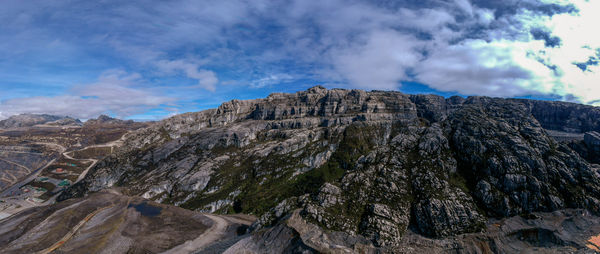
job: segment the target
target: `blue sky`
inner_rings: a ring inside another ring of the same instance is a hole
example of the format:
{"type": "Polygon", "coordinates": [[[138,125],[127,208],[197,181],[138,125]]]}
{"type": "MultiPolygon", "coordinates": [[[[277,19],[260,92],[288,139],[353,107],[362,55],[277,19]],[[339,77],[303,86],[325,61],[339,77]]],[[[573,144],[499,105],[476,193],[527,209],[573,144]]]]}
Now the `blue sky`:
{"type": "Polygon", "coordinates": [[[103,114],[132,119],[159,119],[174,114],[212,108],[227,100],[261,98],[273,92],[294,92],[314,86],[402,91],[409,93],[433,93],[443,95],[477,95],[565,100],[595,105],[600,104],[600,68],[600,36],[597,32],[599,1],[527,0],[488,1],[484,0],[367,1],[315,0],[264,1],[221,0],[217,1],[149,1],[3,0],[0,11],[0,119],[18,113],[45,113],[71,116],[84,119],[103,114]]]}

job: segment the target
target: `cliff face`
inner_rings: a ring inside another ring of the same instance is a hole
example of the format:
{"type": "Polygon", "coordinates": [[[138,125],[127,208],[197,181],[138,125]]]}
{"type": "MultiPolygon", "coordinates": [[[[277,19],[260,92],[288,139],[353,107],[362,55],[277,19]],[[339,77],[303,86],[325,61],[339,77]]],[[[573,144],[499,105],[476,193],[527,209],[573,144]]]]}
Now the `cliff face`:
{"type": "Polygon", "coordinates": [[[556,141],[548,135],[546,129],[576,132],[600,130],[599,108],[567,103],[476,97],[447,99],[432,95],[407,95],[396,92],[327,89],[315,87],[306,91],[293,94],[273,94],[265,99],[226,102],[217,109],[175,116],[129,134],[123,148],[91,169],[86,178],[63,193],[59,200],[82,195],[112,186],[122,186],[127,193],[186,208],[221,213],[251,213],[261,217],[252,228],[257,229],[276,224],[294,213],[305,221],[321,228],[358,237],[353,243],[369,243],[375,246],[398,246],[409,228],[428,237],[441,237],[481,231],[488,219],[570,208],[582,208],[600,214],[600,176],[598,166],[587,161],[567,145],[556,141]]]}
{"type": "Polygon", "coordinates": [[[582,133],[600,130],[600,108],[571,103],[546,101],[524,100],[519,100],[523,103],[527,105],[532,114],[540,123],[544,128],[552,130],[558,130],[567,132],[582,133]]]}

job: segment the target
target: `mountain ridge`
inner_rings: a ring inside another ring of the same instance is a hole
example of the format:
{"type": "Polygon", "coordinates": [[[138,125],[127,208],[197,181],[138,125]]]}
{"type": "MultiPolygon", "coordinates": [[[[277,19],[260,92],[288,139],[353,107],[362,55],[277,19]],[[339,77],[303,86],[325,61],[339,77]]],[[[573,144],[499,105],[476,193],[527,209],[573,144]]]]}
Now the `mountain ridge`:
{"type": "Polygon", "coordinates": [[[26,127],[30,127],[40,124],[67,125],[71,125],[72,124],[77,125],[81,125],[81,122],[77,119],[72,118],[67,116],[60,116],[45,114],[33,114],[23,113],[25,114],[13,115],[6,119],[0,121],[0,129],[4,128],[6,129],[11,128],[26,127]]]}
{"type": "Polygon", "coordinates": [[[572,208],[584,208],[596,214],[600,211],[600,177],[598,165],[589,163],[567,144],[555,141],[546,130],[556,130],[569,133],[600,130],[600,108],[568,103],[482,97],[444,97],[432,95],[408,95],[397,92],[327,89],[318,86],[293,94],[272,94],[264,99],[225,102],[216,109],[174,116],[127,135],[124,147],[95,166],[81,182],[71,187],[60,196],[59,201],[115,186],[123,187],[129,195],[138,195],[159,202],[207,212],[234,213],[242,212],[256,215],[260,218],[251,228],[258,230],[280,223],[298,208],[302,218],[324,229],[362,237],[377,246],[384,248],[397,246],[409,229],[428,237],[440,238],[466,233],[480,232],[489,218],[500,218],[572,208]]]}
{"type": "Polygon", "coordinates": [[[132,124],[134,120],[124,120],[115,118],[105,115],[101,115],[96,118],[89,119],[84,122],[78,119],[68,116],[62,116],[46,114],[40,114],[25,113],[21,114],[13,115],[5,119],[0,121],[0,129],[5,129],[40,126],[79,126],[77,127],[108,124],[132,124]]]}

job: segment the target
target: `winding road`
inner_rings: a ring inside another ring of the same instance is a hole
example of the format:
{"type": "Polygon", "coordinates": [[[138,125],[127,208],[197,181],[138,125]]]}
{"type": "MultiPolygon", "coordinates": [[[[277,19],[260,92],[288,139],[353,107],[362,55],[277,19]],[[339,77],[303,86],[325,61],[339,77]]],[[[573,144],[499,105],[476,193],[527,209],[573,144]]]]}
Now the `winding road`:
{"type": "MultiPolygon", "coordinates": [[[[96,159],[76,159],[68,154],[72,152],[64,152],[63,155],[65,158],[78,161],[90,161],[92,162],[78,177],[75,182],[76,183],[82,180],[87,174],[87,172],[99,161],[96,159]]],[[[90,147],[87,147],[85,148],[79,150],[83,150],[88,148],[90,147]]]]}
{"type": "MultiPolygon", "coordinates": [[[[69,155],[69,153],[74,152],[76,152],[75,151],[71,151],[69,152],[63,152],[63,156],[64,156],[68,159],[80,161],[91,161],[92,163],[80,174],[75,182],[76,183],[82,180],[87,174],[90,169],[97,164],[98,160],[96,159],[91,158],[87,159],[76,159],[69,155]]],[[[117,147],[123,144],[124,140],[125,137],[128,132],[127,132],[117,140],[102,144],[93,145],[85,147],[76,151],[79,151],[84,150],[89,148],[110,147],[111,149],[110,153],[112,154],[114,151],[114,147],[117,147]]]]}

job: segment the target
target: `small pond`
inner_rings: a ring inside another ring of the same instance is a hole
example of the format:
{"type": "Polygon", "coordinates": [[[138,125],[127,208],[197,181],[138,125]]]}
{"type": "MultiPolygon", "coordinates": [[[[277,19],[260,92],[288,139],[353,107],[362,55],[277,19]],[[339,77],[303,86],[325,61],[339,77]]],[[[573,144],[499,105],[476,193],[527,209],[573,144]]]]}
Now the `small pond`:
{"type": "Polygon", "coordinates": [[[154,206],[144,201],[144,202],[137,204],[129,204],[128,208],[134,207],[134,208],[144,216],[152,217],[156,216],[160,214],[162,209],[161,207],[154,206]]]}

